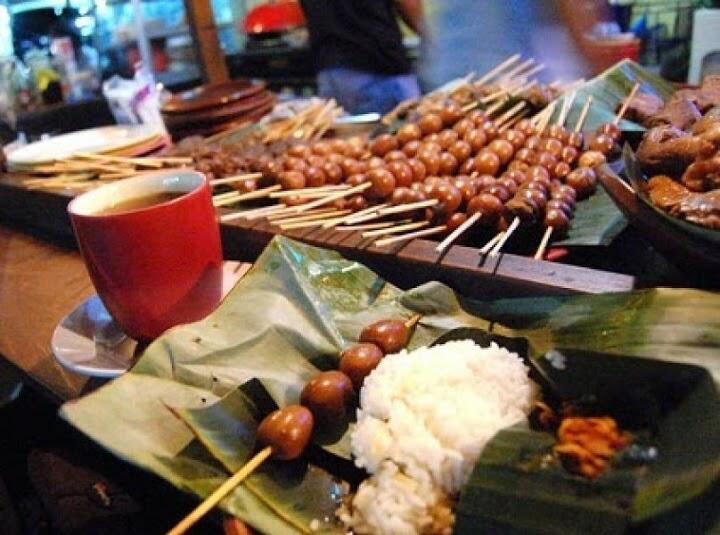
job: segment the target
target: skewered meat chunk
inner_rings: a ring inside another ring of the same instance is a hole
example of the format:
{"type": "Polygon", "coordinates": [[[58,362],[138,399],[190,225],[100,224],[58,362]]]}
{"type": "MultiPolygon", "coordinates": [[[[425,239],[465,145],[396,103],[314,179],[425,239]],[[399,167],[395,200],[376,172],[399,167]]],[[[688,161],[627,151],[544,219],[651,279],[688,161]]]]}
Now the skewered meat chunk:
{"type": "Polygon", "coordinates": [[[702,192],[720,188],[720,155],[709,159],[701,160],[695,162],[689,166],[683,175],[681,181],[690,191],[702,192]]]}
{"type": "Polygon", "coordinates": [[[689,221],[708,228],[720,230],[720,190],[716,189],[705,193],[691,193],[684,198],[677,209],[677,213],[689,221]]]}
{"type": "Polygon", "coordinates": [[[705,115],[694,124],[692,128],[692,134],[698,135],[712,129],[716,125],[720,123],[720,107],[714,107],[708,111],[705,115]]]}
{"type": "Polygon", "coordinates": [[[534,108],[543,108],[560,95],[561,91],[549,85],[537,84],[525,90],[521,95],[521,97],[528,101],[534,108]]]}
{"type": "Polygon", "coordinates": [[[700,89],[700,94],[698,98],[698,105],[703,112],[712,107],[720,106],[720,74],[706,76],[703,80],[700,89]]]}
{"type": "Polygon", "coordinates": [[[699,225],[714,229],[720,229],[720,188],[704,193],[698,193],[692,192],[668,176],[659,175],[648,180],[647,191],[654,204],[674,216],[682,218],[699,225]]]}
{"type": "MultiPolygon", "coordinates": [[[[640,124],[646,126],[651,119],[660,112],[664,105],[664,101],[660,97],[648,93],[638,92],[630,101],[626,110],[624,117],[626,119],[640,124]]],[[[618,111],[624,102],[619,102],[617,107],[618,111]]]]}
{"type": "Polygon", "coordinates": [[[674,126],[683,130],[689,129],[695,121],[701,117],[701,112],[694,100],[686,91],[678,91],[668,100],[662,110],[648,121],[648,126],[656,126],[666,124],[674,126]]]}
{"type": "Polygon", "coordinates": [[[664,210],[668,211],[675,206],[679,205],[683,199],[689,192],[683,185],[674,180],[670,177],[665,175],[658,175],[651,178],[647,183],[646,190],[654,205],[664,210]]]}
{"type": "Polygon", "coordinates": [[[710,155],[714,150],[713,144],[697,136],[693,136],[671,125],[665,125],[653,128],[647,132],[638,148],[637,157],[647,171],[651,174],[665,174],[679,176],[696,158],[710,155]]]}

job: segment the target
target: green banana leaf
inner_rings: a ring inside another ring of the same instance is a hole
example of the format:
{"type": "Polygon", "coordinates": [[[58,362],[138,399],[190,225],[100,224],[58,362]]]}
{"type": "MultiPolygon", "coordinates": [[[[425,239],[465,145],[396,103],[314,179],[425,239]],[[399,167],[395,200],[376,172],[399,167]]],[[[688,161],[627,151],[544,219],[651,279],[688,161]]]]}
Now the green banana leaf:
{"type": "Polygon", "coordinates": [[[595,480],[569,475],[553,456],[554,434],[529,428],[527,424],[518,424],[499,433],[484,450],[462,492],[457,512],[456,534],[517,530],[535,532],[541,525],[547,532],[578,533],[625,533],[631,526],[652,532],[670,532],[694,517],[696,523],[708,515],[698,514],[704,505],[696,498],[717,482],[720,474],[720,397],[708,371],[700,367],[624,356],[609,364],[606,354],[558,348],[547,353],[531,356],[534,347],[523,338],[506,338],[471,329],[459,329],[442,336],[436,343],[469,338],[483,346],[493,341],[512,348],[525,358],[531,369],[530,374],[543,388],[546,401],[554,405],[588,399],[605,414],[614,416],[623,428],[635,433],[634,444],[613,460],[611,469],[595,480]],[[694,515],[663,514],[685,504],[695,505],[694,515]]]}
{"type": "MultiPolygon", "coordinates": [[[[278,463],[266,463],[250,475],[242,486],[290,525],[302,533],[319,532],[319,526],[314,526],[312,521],[319,522],[323,519],[332,518],[339,504],[338,499],[345,492],[339,479],[320,468],[302,461],[278,463]]],[[[238,389],[231,392],[219,401],[206,408],[182,408],[174,411],[212,455],[232,474],[239,470],[254,454],[255,432],[259,415],[251,398],[238,389]]],[[[333,533],[337,532],[333,524],[328,524],[323,532],[333,533]]]]}
{"type": "Polygon", "coordinates": [[[552,241],[553,245],[564,246],[607,246],[627,227],[627,220],[603,188],[598,188],[596,192],[587,199],[578,203],[567,236],[560,240],[552,241]]]}
{"type": "MultiPolygon", "coordinates": [[[[583,131],[593,131],[602,123],[612,122],[615,116],[618,105],[623,102],[636,82],[642,83],[638,91],[655,95],[665,100],[674,92],[674,87],[668,82],[647,70],[631,60],[627,59],[621,61],[579,87],[576,92],[576,96],[565,124],[571,126],[575,125],[580,115],[583,105],[589,96],[593,96],[593,102],[583,126],[583,131]]],[[[644,127],[634,122],[622,119],[619,125],[623,131],[645,131],[644,127]]],[[[552,120],[556,120],[559,116],[563,101],[563,96],[556,100],[557,104],[552,120]]]]}
{"type": "MultiPolygon", "coordinates": [[[[62,406],[61,414],[66,420],[119,457],[151,471],[181,489],[202,497],[208,495],[249,454],[251,430],[271,406],[295,403],[304,384],[319,369],[335,368],[339,350],[357,339],[361,329],[374,320],[390,317],[407,318],[417,312],[424,315],[410,342],[410,348],[428,344],[447,331],[461,327],[472,327],[510,336],[525,336],[536,353],[558,346],[696,364],[705,367],[720,382],[720,294],[688,290],[660,289],[609,295],[462,303],[449,287],[433,282],[403,293],[361,265],[344,259],[336,253],[277,236],[252,268],[214,313],[200,322],[173,328],[150,345],[132,371],[85,397],[62,406]]],[[[271,461],[266,470],[227,497],[220,506],[264,533],[298,533],[310,518],[326,519],[330,494],[335,495],[339,483],[312,463],[288,476],[271,461]]],[[[313,448],[347,465],[349,450],[346,432],[319,439],[313,448]]]]}

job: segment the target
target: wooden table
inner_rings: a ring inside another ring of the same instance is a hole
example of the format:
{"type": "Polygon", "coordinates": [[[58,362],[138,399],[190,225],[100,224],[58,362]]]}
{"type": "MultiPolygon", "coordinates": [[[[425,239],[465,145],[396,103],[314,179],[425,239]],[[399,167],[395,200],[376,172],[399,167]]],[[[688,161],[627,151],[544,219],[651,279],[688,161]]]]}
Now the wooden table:
{"type": "Polygon", "coordinates": [[[38,238],[0,225],[0,355],[21,371],[25,378],[41,387],[42,391],[57,403],[80,396],[84,390],[92,386],[87,378],[67,371],[57,363],[50,350],[50,340],[55,326],[69,311],[93,293],[93,288],[79,253],[74,250],[51,244],[38,238]]]}

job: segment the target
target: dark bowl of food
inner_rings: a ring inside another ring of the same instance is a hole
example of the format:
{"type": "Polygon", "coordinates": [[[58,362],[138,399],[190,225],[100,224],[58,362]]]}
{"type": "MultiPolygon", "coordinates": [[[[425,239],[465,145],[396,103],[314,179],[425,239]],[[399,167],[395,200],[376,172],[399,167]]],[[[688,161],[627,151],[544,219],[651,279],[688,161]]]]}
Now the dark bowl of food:
{"type": "Polygon", "coordinates": [[[716,275],[720,266],[720,188],[700,192],[689,189],[682,181],[663,174],[649,176],[630,148],[626,147],[623,154],[624,164],[623,178],[606,165],[599,168],[598,179],[609,195],[635,228],[660,252],[675,265],[685,271],[690,265],[696,274],[714,286],[718,283],[716,275]]]}

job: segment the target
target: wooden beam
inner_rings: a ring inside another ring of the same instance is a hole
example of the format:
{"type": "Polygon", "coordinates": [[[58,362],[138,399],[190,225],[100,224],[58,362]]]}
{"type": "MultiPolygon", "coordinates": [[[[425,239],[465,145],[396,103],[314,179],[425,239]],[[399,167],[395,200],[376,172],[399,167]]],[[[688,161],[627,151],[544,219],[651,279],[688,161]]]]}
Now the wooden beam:
{"type": "Polygon", "coordinates": [[[221,47],[210,0],[184,0],[189,25],[197,58],[199,63],[204,83],[220,83],[230,80],[224,53],[221,47]]]}

